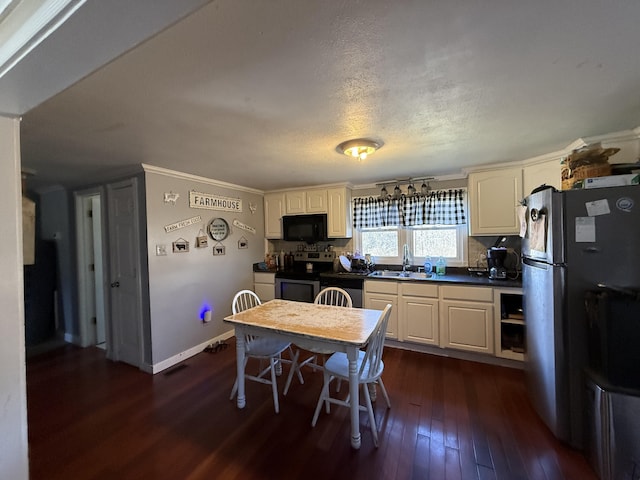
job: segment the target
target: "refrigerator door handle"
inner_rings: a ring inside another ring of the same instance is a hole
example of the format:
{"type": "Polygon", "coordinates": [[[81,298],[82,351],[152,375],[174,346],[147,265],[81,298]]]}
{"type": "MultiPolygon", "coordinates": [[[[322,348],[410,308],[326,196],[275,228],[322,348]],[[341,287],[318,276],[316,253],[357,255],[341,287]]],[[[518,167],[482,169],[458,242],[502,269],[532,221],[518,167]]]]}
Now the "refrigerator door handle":
{"type": "Polygon", "coordinates": [[[531,259],[527,257],[523,257],[522,259],[522,263],[532,267],[535,268],[543,268],[551,266],[556,267],[566,267],[566,263],[558,263],[552,264],[531,259]]]}

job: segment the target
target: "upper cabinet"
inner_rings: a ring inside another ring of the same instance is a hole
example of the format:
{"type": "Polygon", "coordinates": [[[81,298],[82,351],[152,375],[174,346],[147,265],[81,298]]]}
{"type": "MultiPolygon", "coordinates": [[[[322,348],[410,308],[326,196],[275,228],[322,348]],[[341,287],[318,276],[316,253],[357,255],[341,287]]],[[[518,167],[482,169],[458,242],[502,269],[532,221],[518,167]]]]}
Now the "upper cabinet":
{"type": "Polygon", "coordinates": [[[271,193],[264,195],[265,232],[265,237],[269,239],[278,239],[282,238],[282,217],[285,212],[285,193],[271,193]]]}
{"type": "Polygon", "coordinates": [[[510,168],[503,168],[470,173],[468,182],[469,198],[470,236],[492,235],[516,235],[519,231],[519,223],[516,213],[516,207],[522,199],[522,167],[514,167],[510,168]]]}
{"type": "Polygon", "coordinates": [[[286,214],[291,215],[299,214],[326,213],[328,212],[327,201],[327,189],[313,189],[311,190],[289,191],[285,193],[286,209],[285,207],[286,214]]]}
{"type": "Polygon", "coordinates": [[[269,239],[282,239],[282,216],[287,215],[327,213],[328,228],[328,238],[350,238],[352,234],[351,215],[350,211],[351,191],[346,187],[332,187],[315,189],[293,190],[277,193],[267,193],[264,197],[265,225],[265,237],[269,239]]]}
{"type": "Polygon", "coordinates": [[[559,190],[561,189],[561,163],[559,158],[547,161],[528,165],[523,168],[523,196],[526,197],[536,188],[544,184],[554,187],[559,190]]]}
{"type": "Polygon", "coordinates": [[[328,197],[328,193],[326,189],[316,189],[312,190],[308,190],[306,193],[306,213],[328,213],[328,206],[327,201],[328,197]]]}
{"type": "Polygon", "coordinates": [[[339,187],[337,188],[331,188],[327,189],[328,215],[328,238],[352,238],[351,203],[351,191],[345,187],[339,187]]]}
{"type": "Polygon", "coordinates": [[[290,191],[285,193],[285,214],[302,214],[306,213],[306,191],[290,191]]]}

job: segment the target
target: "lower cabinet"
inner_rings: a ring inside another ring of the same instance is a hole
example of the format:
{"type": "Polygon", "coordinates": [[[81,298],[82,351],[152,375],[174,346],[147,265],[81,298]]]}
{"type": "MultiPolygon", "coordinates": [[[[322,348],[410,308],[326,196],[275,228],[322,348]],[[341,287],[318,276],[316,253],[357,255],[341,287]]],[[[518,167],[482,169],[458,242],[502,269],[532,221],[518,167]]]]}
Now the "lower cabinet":
{"type": "Polygon", "coordinates": [[[379,281],[364,281],[364,308],[379,310],[383,310],[387,304],[392,304],[392,309],[387,328],[386,338],[395,339],[399,339],[398,330],[398,283],[394,281],[379,281]]]}
{"type": "Polygon", "coordinates": [[[494,354],[494,309],[492,288],[484,287],[450,286],[441,286],[440,295],[442,339],[441,347],[491,354],[494,354]]]}
{"type": "Polygon", "coordinates": [[[263,303],[267,301],[275,299],[275,273],[267,272],[254,272],[254,291],[263,303]]]}
{"type": "Polygon", "coordinates": [[[439,346],[439,309],[438,286],[433,284],[404,283],[399,285],[400,302],[399,309],[399,339],[404,341],[439,346]]]}

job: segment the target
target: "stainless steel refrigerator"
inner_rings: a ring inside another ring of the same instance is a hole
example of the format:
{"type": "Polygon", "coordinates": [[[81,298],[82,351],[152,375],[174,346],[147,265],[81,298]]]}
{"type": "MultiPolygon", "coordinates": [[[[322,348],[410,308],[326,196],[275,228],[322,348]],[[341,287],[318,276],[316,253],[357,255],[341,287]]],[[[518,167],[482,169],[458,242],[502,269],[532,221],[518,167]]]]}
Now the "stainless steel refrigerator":
{"type": "Polygon", "coordinates": [[[533,406],[555,436],[577,448],[582,448],[584,443],[584,369],[587,365],[587,326],[585,302],[585,293],[602,285],[632,288],[640,287],[640,185],[558,192],[549,188],[533,193],[525,199],[527,232],[522,244],[523,271],[523,296],[526,325],[526,344],[525,367],[528,389],[533,406]]]}

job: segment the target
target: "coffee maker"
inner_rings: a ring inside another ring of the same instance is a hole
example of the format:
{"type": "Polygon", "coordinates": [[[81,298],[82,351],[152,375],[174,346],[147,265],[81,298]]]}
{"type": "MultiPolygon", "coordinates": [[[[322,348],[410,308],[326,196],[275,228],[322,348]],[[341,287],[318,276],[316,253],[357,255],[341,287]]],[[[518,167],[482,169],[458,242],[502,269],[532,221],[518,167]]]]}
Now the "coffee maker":
{"type": "Polygon", "coordinates": [[[492,247],[487,250],[487,260],[489,272],[489,279],[506,279],[506,269],[504,265],[507,253],[507,247],[492,247]]]}

